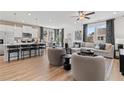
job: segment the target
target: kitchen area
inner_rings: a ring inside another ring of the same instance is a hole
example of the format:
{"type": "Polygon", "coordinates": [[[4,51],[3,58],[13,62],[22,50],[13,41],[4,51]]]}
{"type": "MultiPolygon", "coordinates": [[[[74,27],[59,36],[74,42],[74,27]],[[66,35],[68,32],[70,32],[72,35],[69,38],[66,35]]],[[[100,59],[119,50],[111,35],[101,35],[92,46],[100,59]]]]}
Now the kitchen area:
{"type": "Polygon", "coordinates": [[[63,46],[64,30],[65,29],[57,29],[42,27],[34,25],[27,24],[14,22],[8,21],[0,20],[0,56],[3,56],[5,62],[9,62],[9,61],[17,59],[17,60],[22,59],[24,59],[25,52],[26,50],[26,55],[27,53],[30,58],[32,56],[32,52],[36,57],[36,55],[40,55],[39,52],[41,53],[46,47],[50,47],[50,42],[52,45],[52,43],[57,41],[58,46],[63,46]],[[61,39],[58,38],[60,37],[61,39]],[[33,49],[33,53],[32,51],[33,49]]]}
{"type": "MultiPolygon", "coordinates": [[[[35,43],[33,44],[37,43],[40,43],[39,36],[40,31],[40,27],[26,24],[18,23],[7,21],[0,21],[0,55],[3,56],[4,56],[4,61],[8,61],[8,50],[7,46],[14,45],[19,45],[24,44],[35,43]]],[[[11,56],[16,55],[16,53],[12,53],[11,56]]]]}

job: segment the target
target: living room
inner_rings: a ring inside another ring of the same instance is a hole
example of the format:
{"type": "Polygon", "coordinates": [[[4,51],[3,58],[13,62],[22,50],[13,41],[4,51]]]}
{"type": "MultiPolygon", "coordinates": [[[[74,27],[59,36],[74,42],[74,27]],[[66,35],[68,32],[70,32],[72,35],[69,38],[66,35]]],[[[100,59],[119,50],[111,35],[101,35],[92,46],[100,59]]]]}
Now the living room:
{"type": "Polygon", "coordinates": [[[30,93],[49,93],[53,92],[68,93],[80,93],[84,92],[89,93],[100,93],[98,92],[105,93],[107,92],[112,93],[123,93],[124,67],[124,32],[123,34],[124,15],[123,0],[60,0],[1,0],[0,5],[0,91],[4,93],[21,93],[25,92],[30,93]]]}
{"type": "Polygon", "coordinates": [[[124,18],[124,11],[1,11],[0,14],[0,55],[0,80],[38,80],[42,81],[46,80],[51,81],[117,81],[124,80],[123,75],[124,74],[123,69],[123,54],[121,56],[121,50],[123,53],[124,36],[123,30],[124,18]]]}

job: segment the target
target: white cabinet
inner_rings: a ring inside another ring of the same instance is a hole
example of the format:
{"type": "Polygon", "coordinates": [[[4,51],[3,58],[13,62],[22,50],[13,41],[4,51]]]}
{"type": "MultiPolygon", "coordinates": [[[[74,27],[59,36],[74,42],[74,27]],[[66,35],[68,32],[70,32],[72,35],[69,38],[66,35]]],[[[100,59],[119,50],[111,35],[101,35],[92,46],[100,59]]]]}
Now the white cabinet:
{"type": "MultiPolygon", "coordinates": [[[[3,54],[4,54],[4,45],[2,44],[0,44],[0,55],[3,54]]],[[[0,31],[0,39],[3,39],[3,44],[4,42],[4,37],[5,39],[4,35],[5,36],[3,31],[0,31]]]]}
{"type": "Polygon", "coordinates": [[[0,44],[0,55],[4,54],[4,45],[2,44],[0,44]]]}
{"type": "Polygon", "coordinates": [[[16,29],[14,29],[14,37],[22,37],[22,29],[23,31],[22,27],[16,27],[16,29]]]}
{"type": "Polygon", "coordinates": [[[5,35],[4,33],[6,32],[0,31],[0,39],[4,39],[5,35]]]}
{"type": "Polygon", "coordinates": [[[4,37],[5,41],[5,44],[13,44],[14,42],[14,31],[5,31],[5,39],[4,37]]]}

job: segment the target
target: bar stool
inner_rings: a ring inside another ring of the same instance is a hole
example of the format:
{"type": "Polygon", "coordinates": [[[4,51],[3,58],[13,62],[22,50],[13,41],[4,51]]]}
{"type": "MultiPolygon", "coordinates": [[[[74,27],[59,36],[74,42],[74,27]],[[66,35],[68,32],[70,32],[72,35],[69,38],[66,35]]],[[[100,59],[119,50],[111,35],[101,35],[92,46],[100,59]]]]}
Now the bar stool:
{"type": "Polygon", "coordinates": [[[25,57],[25,55],[29,55],[27,56],[31,57],[30,45],[21,45],[21,59],[24,59],[25,57]],[[24,54],[26,53],[24,52],[28,52],[28,54],[24,54]]]}
{"type": "Polygon", "coordinates": [[[32,55],[32,51],[34,51],[34,56],[38,55],[37,54],[37,50],[38,50],[37,44],[31,44],[30,50],[32,55]]]}
{"type": "Polygon", "coordinates": [[[46,44],[38,44],[38,55],[41,55],[40,51],[43,49],[46,49],[46,44]]]}
{"type": "Polygon", "coordinates": [[[38,55],[40,56],[40,51],[41,49],[40,44],[37,44],[38,55]]]}
{"type": "Polygon", "coordinates": [[[45,55],[46,53],[46,44],[42,44],[42,49],[45,50],[45,55]]]}
{"type": "Polygon", "coordinates": [[[20,48],[19,50],[19,45],[9,45],[11,46],[7,46],[8,50],[8,62],[10,62],[10,58],[17,57],[17,60],[19,60],[19,54],[20,48]],[[16,53],[18,55],[14,56],[16,55],[12,56],[11,57],[11,53],[16,53]]]}
{"type": "Polygon", "coordinates": [[[38,44],[38,55],[41,55],[42,45],[43,44],[38,44]]]}

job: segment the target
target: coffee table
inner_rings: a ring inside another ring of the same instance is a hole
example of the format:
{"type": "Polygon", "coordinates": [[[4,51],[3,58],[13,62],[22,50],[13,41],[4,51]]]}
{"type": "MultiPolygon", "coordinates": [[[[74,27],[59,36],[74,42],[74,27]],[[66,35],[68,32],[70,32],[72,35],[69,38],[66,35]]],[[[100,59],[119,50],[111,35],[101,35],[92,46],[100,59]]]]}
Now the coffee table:
{"type": "Polygon", "coordinates": [[[94,51],[90,50],[85,50],[87,51],[82,51],[78,53],[79,55],[88,56],[98,56],[94,54],[94,51]]]}

